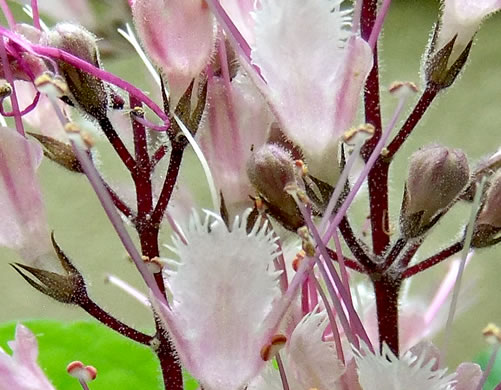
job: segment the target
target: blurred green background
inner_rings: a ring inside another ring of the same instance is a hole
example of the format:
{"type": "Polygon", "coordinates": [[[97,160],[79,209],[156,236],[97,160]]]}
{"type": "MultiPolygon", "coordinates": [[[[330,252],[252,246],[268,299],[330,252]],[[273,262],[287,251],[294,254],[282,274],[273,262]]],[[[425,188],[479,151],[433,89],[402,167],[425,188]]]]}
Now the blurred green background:
{"type": "MultiPolygon", "coordinates": [[[[501,47],[498,40],[501,35],[501,14],[487,20],[478,34],[466,70],[452,88],[441,95],[420,124],[414,135],[398,155],[391,172],[391,220],[396,227],[409,154],[423,144],[440,143],[465,150],[472,164],[501,147],[501,47]]],[[[86,277],[92,297],[102,306],[127,323],[142,329],[152,328],[152,320],[149,312],[127,295],[104,282],[105,275],[113,274],[142,289],[142,283],[84,177],[67,173],[48,161],[44,161],[40,169],[40,176],[46,202],[49,221],[59,244],[86,277]]],[[[409,0],[393,2],[385,27],[380,47],[383,111],[387,122],[396,103],[384,89],[394,80],[412,81],[420,85],[420,60],[438,13],[438,3],[434,1],[409,0]]],[[[501,323],[501,295],[499,271],[501,264],[501,246],[477,252],[471,265],[466,269],[464,286],[474,283],[467,293],[474,302],[468,311],[457,317],[451,338],[448,366],[455,367],[459,361],[472,360],[485,345],[481,331],[488,322],[501,323]]],[[[0,321],[20,320],[34,318],[51,318],[65,320],[88,318],[79,308],[61,306],[30,288],[7,263],[19,260],[15,252],[0,248],[0,282],[2,289],[0,321]]],[[[434,253],[458,238],[469,210],[464,204],[453,209],[434,230],[419,253],[421,259],[434,253]]],[[[151,90],[151,80],[137,57],[133,53],[123,58],[105,58],[105,67],[138,85],[151,90]]],[[[446,270],[445,264],[416,277],[410,295],[430,299],[446,270]]],[[[202,199],[206,193],[205,182],[197,162],[188,150],[181,174],[202,199]]],[[[118,167],[102,139],[99,144],[102,165],[111,164],[113,168],[106,171],[107,178],[113,183],[124,183],[126,177],[118,167]]],[[[355,221],[361,221],[366,214],[362,195],[351,212],[355,221]]],[[[437,340],[440,346],[444,335],[438,335],[437,340]]],[[[163,232],[163,239],[168,242],[168,232],[163,232]]]]}

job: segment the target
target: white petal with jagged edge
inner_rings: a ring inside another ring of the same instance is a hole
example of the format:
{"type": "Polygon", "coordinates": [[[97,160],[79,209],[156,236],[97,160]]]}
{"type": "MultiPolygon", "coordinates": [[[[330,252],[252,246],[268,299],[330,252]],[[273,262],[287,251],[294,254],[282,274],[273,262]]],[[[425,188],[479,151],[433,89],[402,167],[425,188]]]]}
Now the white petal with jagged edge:
{"type": "Polygon", "coordinates": [[[350,34],[347,28],[350,20],[347,12],[339,9],[341,0],[263,0],[261,9],[255,13],[255,43],[252,48],[252,61],[259,69],[266,83],[263,91],[281,122],[285,134],[302,149],[313,175],[327,181],[333,181],[337,176],[335,172],[338,139],[345,130],[348,122],[346,113],[355,114],[359,99],[359,87],[352,87],[351,83],[363,85],[364,80],[370,66],[370,61],[366,57],[370,50],[360,50],[360,44],[367,46],[365,42],[347,46],[346,41],[350,34]],[[357,71],[356,75],[347,73],[344,65],[348,60],[357,71]],[[335,113],[341,98],[344,114],[335,113]],[[340,117],[344,120],[336,121],[340,117]]]}
{"type": "Polygon", "coordinates": [[[261,228],[259,219],[251,232],[247,233],[247,214],[238,219],[228,228],[220,217],[208,212],[203,222],[195,213],[184,233],[186,244],[180,239],[174,239],[174,248],[179,260],[177,268],[171,272],[169,279],[172,295],[172,324],[179,332],[174,332],[174,338],[181,360],[192,375],[196,377],[206,390],[234,390],[242,388],[265,366],[259,352],[267,339],[269,330],[262,325],[271,309],[273,301],[279,296],[277,273],[273,271],[272,262],[278,250],[270,230],[265,225],[261,228]]]}
{"type": "Polygon", "coordinates": [[[367,347],[362,347],[362,352],[356,352],[355,356],[357,363],[360,384],[363,390],[378,390],[382,389],[389,390],[453,390],[455,382],[455,374],[446,375],[446,369],[434,369],[435,359],[428,360],[426,354],[419,356],[414,355],[411,351],[406,352],[400,359],[396,357],[386,344],[383,344],[383,354],[374,354],[369,351],[367,347]]]}

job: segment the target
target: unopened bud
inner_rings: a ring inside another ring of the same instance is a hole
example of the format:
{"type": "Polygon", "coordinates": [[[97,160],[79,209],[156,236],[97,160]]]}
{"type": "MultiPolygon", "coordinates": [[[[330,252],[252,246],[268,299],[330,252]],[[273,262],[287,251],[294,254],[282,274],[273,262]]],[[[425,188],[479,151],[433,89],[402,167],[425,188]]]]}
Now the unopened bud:
{"type": "Polygon", "coordinates": [[[87,298],[87,294],[85,282],[82,276],[57,244],[53,235],[51,237],[53,246],[55,251],[64,271],[62,274],[41,269],[17,263],[11,265],[31,286],[46,295],[62,303],[73,304],[79,304],[81,300],[87,298]],[[23,272],[24,271],[35,278],[32,278],[23,272]]]}
{"type": "Polygon", "coordinates": [[[247,173],[251,183],[265,200],[270,213],[286,227],[293,230],[302,225],[302,221],[298,214],[296,203],[291,195],[287,193],[286,188],[293,186],[297,187],[296,180],[296,167],[290,153],[280,146],[276,144],[265,144],[251,155],[247,163],[247,173]]]}
{"type": "Polygon", "coordinates": [[[401,228],[404,235],[409,238],[420,236],[435,224],[446,209],[456,198],[467,184],[469,179],[469,169],[466,156],[461,150],[448,148],[437,145],[423,148],[414,153],[411,157],[409,173],[401,214],[401,228]]]}
{"type": "Polygon", "coordinates": [[[84,173],[78,159],[74,153],[72,146],[53,138],[44,135],[33,133],[27,133],[36,139],[44,147],[44,155],[51,160],[70,171],[78,173],[84,173]]]}
{"type": "MultiPolygon", "coordinates": [[[[107,89],[103,82],[95,76],[62,61],[58,61],[58,65],[62,75],[64,78],[72,95],[73,100],[84,112],[93,117],[98,119],[103,118],[106,114],[108,106],[108,94],[107,89]]],[[[46,45],[55,47],[65,51],[97,67],[100,67],[99,55],[95,36],[82,27],[71,23],[60,23],[44,35],[42,41],[46,45]]]]}
{"type": "Polygon", "coordinates": [[[475,223],[475,227],[472,240],[472,247],[484,247],[493,245],[497,243],[501,240],[498,236],[501,231],[501,171],[497,171],[490,179],[488,183],[488,187],[484,201],[479,212],[475,223]]]}

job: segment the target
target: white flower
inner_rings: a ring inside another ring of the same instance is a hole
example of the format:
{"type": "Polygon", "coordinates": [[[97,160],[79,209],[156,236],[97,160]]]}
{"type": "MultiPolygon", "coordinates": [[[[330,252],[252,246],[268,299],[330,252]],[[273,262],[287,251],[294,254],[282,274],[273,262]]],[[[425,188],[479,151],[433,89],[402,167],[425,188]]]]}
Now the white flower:
{"type": "Polygon", "coordinates": [[[268,314],[272,311],[272,304],[280,294],[277,278],[279,274],[273,270],[273,260],[277,254],[277,246],[270,230],[258,220],[251,231],[247,232],[247,213],[241,218],[236,218],[229,228],[219,216],[208,213],[203,221],[195,213],[182,237],[175,237],[173,250],[179,258],[170,262],[174,269],[168,271],[167,282],[173,296],[169,310],[162,311],[182,362],[187,369],[201,384],[205,390],[234,390],[242,388],[257,375],[265,363],[260,354],[262,347],[267,344],[276,331],[278,324],[267,321],[268,314]]]}

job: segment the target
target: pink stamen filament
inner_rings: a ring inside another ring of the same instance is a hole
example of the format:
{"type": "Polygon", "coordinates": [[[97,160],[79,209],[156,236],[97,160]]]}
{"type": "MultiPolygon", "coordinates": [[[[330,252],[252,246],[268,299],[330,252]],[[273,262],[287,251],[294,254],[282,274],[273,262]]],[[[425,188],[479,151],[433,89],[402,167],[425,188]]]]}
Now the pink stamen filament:
{"type": "Polygon", "coordinates": [[[0,56],[2,63],[5,77],[7,81],[10,85],[12,90],[10,97],[11,103],[17,131],[22,135],[25,136],[24,126],[21,117],[21,111],[20,113],[18,98],[17,100],[16,88],[14,84],[14,78],[9,64],[5,47],[5,43],[3,37],[0,40],[0,56]]]}
{"type": "Polygon", "coordinates": [[[405,97],[399,100],[397,107],[388,125],[384,131],[382,136],[373,151],[359,176],[342,205],[336,214],[332,219],[323,238],[324,244],[328,242],[339,225],[339,224],[346,214],[347,211],[369,173],[379,156],[391,134],[391,132],[404,108],[407,98],[405,97]]]}
{"type": "Polygon", "coordinates": [[[313,274],[314,279],[316,284],[317,290],[322,300],[329,319],[329,324],[333,335],[334,341],[336,348],[337,358],[345,365],[345,359],[341,340],[339,331],[335,317],[336,318],[329,301],[318,280],[313,274]]]}
{"type": "Polygon", "coordinates": [[[374,51],[375,47],[384,23],[385,18],[388,12],[389,8],[391,4],[391,0],[383,0],[382,4],[377,15],[371,34],[369,38],[368,43],[372,51],[374,51]]]}
{"type": "MultiPolygon", "coordinates": [[[[496,342],[494,346],[487,365],[478,384],[476,388],[476,390],[482,390],[494,366],[501,344],[500,342],[496,342]]],[[[494,390],[496,390],[501,387],[499,383],[494,390]]]]}
{"type": "Polygon", "coordinates": [[[31,0],[31,4],[33,19],[33,26],[39,30],[41,30],[40,15],[39,16],[38,4],[37,0],[31,0]]]}
{"type": "Polygon", "coordinates": [[[121,218],[118,213],[93,163],[86,152],[73,140],[70,139],[74,152],[78,159],[89,181],[100,201],[109,219],[128,253],[131,257],[143,279],[152,292],[155,298],[162,304],[168,306],[167,300],[160,290],[152,274],[148,269],[126,229],[121,218]]]}
{"type": "Polygon", "coordinates": [[[280,353],[277,353],[276,358],[277,363],[283,388],[283,390],[290,390],[289,385],[288,383],[284,365],[280,356],[280,353]]]}
{"type": "MultiPolygon", "coordinates": [[[[37,92],[31,104],[30,104],[23,110],[19,112],[19,116],[23,116],[27,114],[35,109],[37,105],[40,98],[40,92],[37,91],[37,92]]],[[[16,115],[17,114],[13,111],[9,112],[5,112],[4,108],[3,107],[3,101],[6,99],[0,98],[0,114],[5,117],[11,117],[16,115]]]]}
{"type": "Polygon", "coordinates": [[[10,29],[14,29],[16,24],[16,22],[11,10],[10,9],[6,1],[7,0],[0,0],[0,7],[8,23],[10,29]]]}

